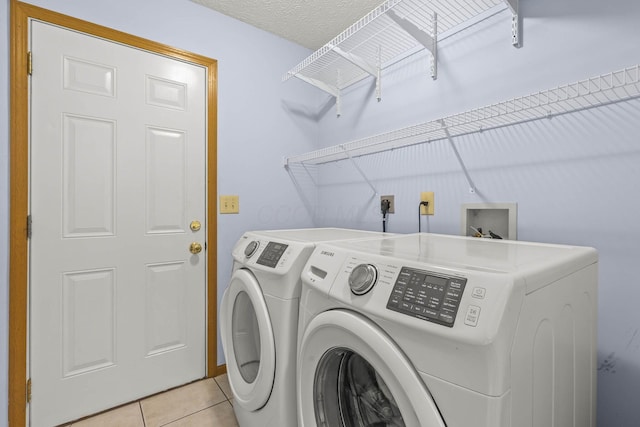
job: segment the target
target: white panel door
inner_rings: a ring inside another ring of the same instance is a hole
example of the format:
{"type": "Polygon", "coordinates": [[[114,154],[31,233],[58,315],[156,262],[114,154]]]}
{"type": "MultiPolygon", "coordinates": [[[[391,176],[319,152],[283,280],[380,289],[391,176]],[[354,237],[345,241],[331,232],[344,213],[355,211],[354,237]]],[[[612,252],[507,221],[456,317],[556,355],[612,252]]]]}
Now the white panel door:
{"type": "Polygon", "coordinates": [[[44,23],[31,22],[32,64],[30,206],[33,226],[30,251],[30,374],[32,381],[31,426],[53,426],[206,376],[206,345],[205,253],[191,254],[191,242],[206,243],[206,68],[143,51],[44,23]],[[190,222],[199,221],[203,227],[193,232],[190,222]]]}

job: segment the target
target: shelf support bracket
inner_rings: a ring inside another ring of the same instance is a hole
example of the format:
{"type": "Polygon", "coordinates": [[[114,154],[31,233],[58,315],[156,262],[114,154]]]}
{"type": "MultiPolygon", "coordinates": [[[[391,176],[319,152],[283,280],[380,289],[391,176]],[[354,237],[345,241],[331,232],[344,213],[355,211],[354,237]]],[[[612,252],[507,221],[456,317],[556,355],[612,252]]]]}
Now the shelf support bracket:
{"type": "Polygon", "coordinates": [[[510,8],[512,15],[512,45],[517,48],[522,47],[522,26],[521,17],[519,13],[519,0],[504,0],[510,8]]]}
{"type": "Polygon", "coordinates": [[[325,92],[336,98],[336,102],[337,114],[338,118],[341,114],[341,93],[337,86],[332,86],[324,82],[298,73],[299,74],[294,74],[295,77],[324,91],[325,92]]]}
{"type": "MultiPolygon", "coordinates": [[[[337,46],[330,46],[333,52],[334,52],[346,60],[358,67],[372,76],[376,79],[376,97],[379,102],[381,100],[380,85],[380,67],[379,60],[376,66],[370,64],[368,61],[361,57],[350,52],[345,51],[337,46]]],[[[378,59],[380,56],[380,48],[378,51],[378,59]]]]}
{"type": "Polygon", "coordinates": [[[443,120],[439,120],[439,121],[443,128],[446,138],[454,152],[461,167],[464,173],[469,185],[469,193],[476,193],[476,187],[472,179],[460,154],[455,145],[448,128],[443,120]]]}
{"type": "Polygon", "coordinates": [[[437,15],[435,12],[432,16],[432,34],[429,34],[421,29],[411,22],[397,15],[392,9],[386,12],[388,17],[391,19],[407,33],[426,48],[431,54],[431,76],[434,80],[437,79],[437,15]]]}
{"type": "Polygon", "coordinates": [[[317,184],[314,177],[311,173],[307,167],[308,166],[304,163],[301,163],[302,166],[308,175],[310,179],[313,183],[313,184],[317,186],[317,184]]]}
{"type": "Polygon", "coordinates": [[[378,193],[376,189],[361,169],[357,164],[350,154],[348,149],[343,145],[340,145],[340,147],[356,169],[367,183],[370,187],[374,193],[374,195],[378,195],[378,193]]]}

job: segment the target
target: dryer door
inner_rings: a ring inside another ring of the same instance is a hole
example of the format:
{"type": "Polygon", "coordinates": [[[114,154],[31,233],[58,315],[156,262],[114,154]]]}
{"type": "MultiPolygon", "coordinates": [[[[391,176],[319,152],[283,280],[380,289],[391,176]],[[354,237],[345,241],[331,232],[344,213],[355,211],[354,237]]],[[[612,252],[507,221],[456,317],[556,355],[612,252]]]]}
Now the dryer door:
{"type": "Polygon", "coordinates": [[[404,354],[386,333],[366,318],[358,314],[343,310],[330,310],[317,315],[306,328],[301,341],[298,358],[298,409],[303,426],[335,427],[368,426],[446,427],[444,422],[431,396],[415,370],[404,354]]]}
{"type": "Polygon", "coordinates": [[[268,400],[274,383],[275,367],[275,341],[270,318],[260,285],[254,275],[247,269],[238,269],[233,273],[231,281],[223,296],[220,317],[220,331],[227,367],[229,382],[234,395],[234,404],[238,404],[250,411],[260,409],[268,400]]]}

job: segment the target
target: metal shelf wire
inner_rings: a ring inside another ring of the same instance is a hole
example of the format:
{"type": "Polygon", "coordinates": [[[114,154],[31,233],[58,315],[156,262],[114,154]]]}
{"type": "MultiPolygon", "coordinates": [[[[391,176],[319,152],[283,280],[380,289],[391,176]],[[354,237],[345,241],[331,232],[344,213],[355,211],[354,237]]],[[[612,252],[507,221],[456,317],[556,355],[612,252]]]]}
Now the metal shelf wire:
{"type": "Polygon", "coordinates": [[[555,116],[623,101],[640,98],[640,64],[624,69],[520,97],[389,132],[303,154],[290,157],[284,159],[285,167],[294,164],[315,165],[367,155],[427,142],[449,139],[453,137],[555,116]]]}
{"type": "Polygon", "coordinates": [[[434,79],[437,74],[437,42],[438,34],[448,31],[505,2],[518,0],[387,0],[282,76],[282,80],[286,81],[292,77],[297,77],[314,85],[339,98],[341,90],[370,75],[374,75],[378,81],[378,98],[380,98],[379,89],[380,70],[396,62],[413,53],[426,48],[431,52],[431,74],[434,79]]]}

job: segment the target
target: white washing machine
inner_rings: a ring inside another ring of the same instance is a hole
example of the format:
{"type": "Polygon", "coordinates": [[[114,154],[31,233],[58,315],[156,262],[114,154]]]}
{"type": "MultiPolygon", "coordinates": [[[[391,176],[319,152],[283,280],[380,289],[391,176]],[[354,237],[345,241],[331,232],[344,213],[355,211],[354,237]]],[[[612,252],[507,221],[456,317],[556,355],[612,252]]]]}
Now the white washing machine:
{"type": "Polygon", "coordinates": [[[319,244],[302,272],[297,378],[299,426],[313,426],[532,427],[569,426],[596,427],[596,348],[597,252],[590,248],[426,234],[414,234],[366,242],[319,244]]]}
{"type": "Polygon", "coordinates": [[[297,426],[295,383],[296,350],[301,271],[317,242],[346,239],[381,238],[383,233],[333,228],[282,230],[247,232],[239,240],[233,250],[234,267],[231,280],[221,302],[220,323],[221,339],[226,360],[228,377],[233,394],[233,407],[241,427],[292,427],[297,426]]]}

